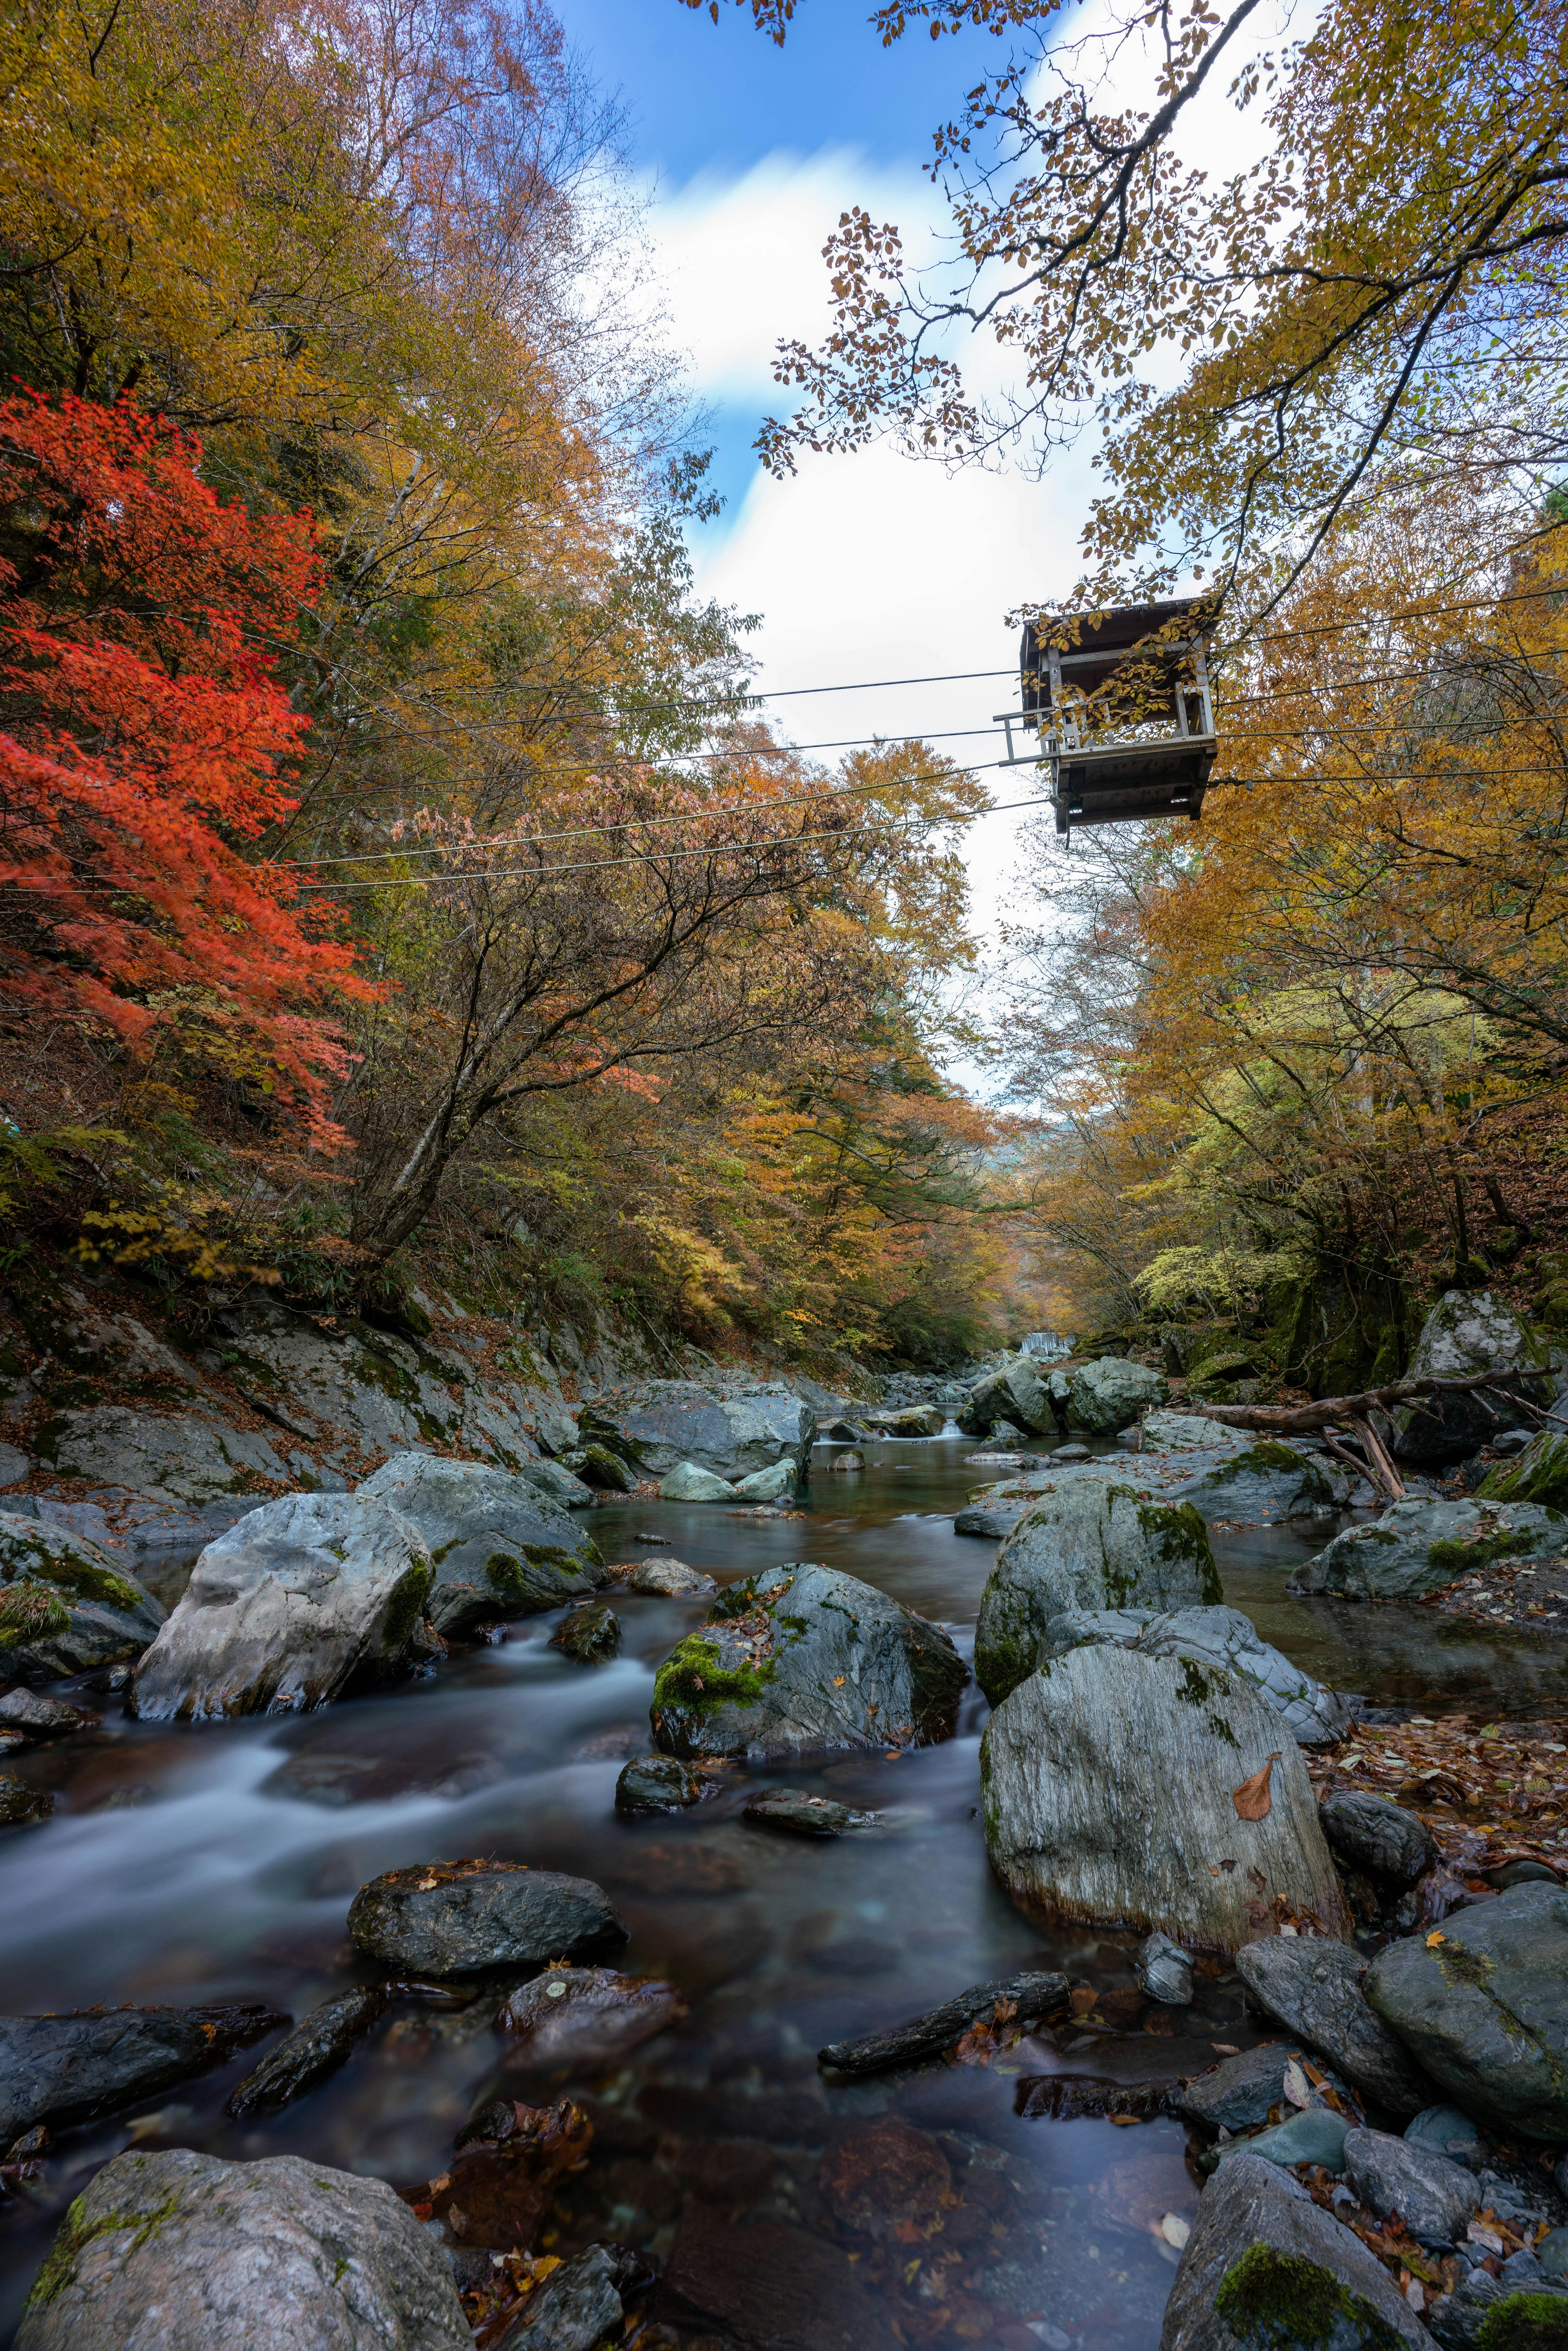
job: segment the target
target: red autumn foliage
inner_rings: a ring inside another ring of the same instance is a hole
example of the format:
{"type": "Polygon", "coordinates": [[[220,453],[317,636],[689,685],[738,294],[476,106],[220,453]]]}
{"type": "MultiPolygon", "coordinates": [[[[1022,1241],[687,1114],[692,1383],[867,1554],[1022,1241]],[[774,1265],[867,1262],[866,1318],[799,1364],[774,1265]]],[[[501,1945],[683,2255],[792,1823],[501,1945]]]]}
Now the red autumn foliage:
{"type": "Polygon", "coordinates": [[[297,882],[285,867],[246,860],[240,848],[292,809],[286,780],[308,731],[272,672],[319,590],[309,517],[257,517],[220,502],[199,479],[200,443],[122,402],[112,409],[68,397],[52,404],[25,390],[0,402],[0,993],[14,1008],[87,1021],[143,1058],[172,1026],[221,1067],[302,1110],[317,1140],[337,1136],[326,1114],[328,1080],[345,1066],[333,1002],[370,992],[355,973],[353,950],[296,902],[297,882]]]}

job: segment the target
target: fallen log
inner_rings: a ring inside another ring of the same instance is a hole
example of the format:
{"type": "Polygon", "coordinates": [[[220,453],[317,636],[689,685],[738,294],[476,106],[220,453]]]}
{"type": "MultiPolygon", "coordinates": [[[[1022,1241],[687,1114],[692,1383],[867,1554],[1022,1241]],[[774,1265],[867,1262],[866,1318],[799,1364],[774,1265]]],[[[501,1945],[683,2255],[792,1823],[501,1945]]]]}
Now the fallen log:
{"type": "Polygon", "coordinates": [[[1175,2113],[1187,2085],[1186,2079],[1127,2084],[1093,2076],[1059,2074],[1021,2078],[1015,2087],[1015,2113],[1022,2118],[1145,2120],[1175,2113]]]}
{"type": "Polygon", "coordinates": [[[935,2009],[892,2031],[824,2046],[819,2053],[819,2064],[852,2075],[869,2074],[943,2053],[974,2026],[983,2023],[1020,2024],[1038,2022],[1067,2001],[1068,1980],[1060,1973],[1040,1971],[974,1986],[935,2009]]]}
{"type": "Polygon", "coordinates": [[[1545,1368],[1522,1367],[1456,1377],[1423,1374],[1393,1382],[1375,1390],[1319,1399],[1301,1405],[1194,1404],[1194,1413],[1225,1425],[1278,1435],[1319,1434],[1336,1458],[1360,1472],[1364,1470],[1391,1500],[1404,1499],[1406,1487],[1370,1419],[1373,1410],[1387,1411],[1426,1396],[1502,1387],[1521,1380],[1549,1379],[1554,1375],[1545,1368]],[[1362,1447],[1365,1461],[1358,1461],[1334,1443],[1329,1432],[1338,1424],[1347,1424],[1362,1447]]]}

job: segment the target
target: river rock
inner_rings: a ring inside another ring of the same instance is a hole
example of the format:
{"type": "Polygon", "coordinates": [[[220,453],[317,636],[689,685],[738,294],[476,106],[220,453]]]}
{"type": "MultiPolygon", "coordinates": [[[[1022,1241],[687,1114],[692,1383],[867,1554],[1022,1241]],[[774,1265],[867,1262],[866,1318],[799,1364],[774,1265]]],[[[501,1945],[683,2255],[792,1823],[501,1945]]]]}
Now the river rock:
{"type": "Polygon", "coordinates": [[[559,1458],[559,1467],[596,1491],[631,1492],[638,1483],[635,1469],[607,1446],[597,1443],[586,1443],[567,1448],[559,1458]]]}
{"type": "Polygon", "coordinates": [[[954,1531],[957,1535],[996,1541],[1005,1539],[1017,1527],[1029,1505],[1021,1501],[1012,1504],[970,1504],[957,1513],[954,1521],[954,1531]]]}
{"type": "Polygon", "coordinates": [[[626,1816],[636,1817],[690,1809],[723,1792],[723,1782],[703,1766],[667,1756],[650,1756],[627,1761],[618,1779],[614,1798],[615,1809],[626,1816]]]}
{"type": "Polygon", "coordinates": [[[1481,2192],[1471,2172],[1436,2149],[1375,2130],[1353,2129],[1345,2139],[1343,2169],[1359,2200],[1381,2219],[1397,2215],[1419,2242],[1445,2249],[1462,2239],[1469,2222],[1480,2210],[1481,2192]]]}
{"type": "Polygon", "coordinates": [[[1200,1412],[1170,1408],[1147,1412],[1142,1424],[1143,1447],[1147,1452],[1203,1450],[1228,1453],[1249,1449],[1253,1440],[1249,1433],[1214,1420],[1200,1412]]]}
{"type": "Polygon", "coordinates": [[[1568,1515],[1535,1505],[1411,1496],[1390,1505],[1377,1523],[1349,1528],[1296,1572],[1291,1589],[1362,1599],[1415,1598],[1446,1588],[1460,1577],[1499,1557],[1559,1555],[1568,1549],[1568,1515]]]}
{"type": "Polygon", "coordinates": [[[357,1495],[299,1494],[264,1505],[202,1552],[183,1596],[135,1669],[130,1710],[141,1719],[194,1719],[308,1710],[328,1703],[353,1682],[384,1678],[402,1662],[416,1636],[433,1573],[429,1552],[416,1529],[386,1501],[357,1495]]]}
{"type": "Polygon", "coordinates": [[[558,1648],[576,1663],[591,1666],[606,1662],[619,1653],[622,1638],[621,1619],[606,1602],[599,1601],[573,1610],[551,1635],[550,1646],[558,1648]]]}
{"type": "Polygon", "coordinates": [[[98,1715],[44,1697],[34,1690],[17,1687],[0,1695],[0,1731],[20,1733],[29,1740],[49,1740],[99,1724],[98,1715]]]}
{"type": "Polygon", "coordinates": [[[1411,2142],[1446,2155],[1453,2160],[1474,2168],[1479,2165],[1484,2149],[1480,2135],[1470,2119],[1451,2105],[1437,2105],[1423,2109],[1406,2127],[1405,2137],[1411,2142]]]}
{"type": "Polygon", "coordinates": [[[1238,2132],[1267,2123],[1271,2108],[1284,2101],[1284,2069],[1291,2053],[1287,2043],[1278,2043],[1238,2053],[1207,2070],[1185,2085],[1176,2110],[1186,2118],[1213,2129],[1238,2132]]]}
{"type": "Polygon", "coordinates": [[[50,1818],[54,1809],[54,1799],[50,1791],[35,1785],[14,1773],[0,1771],[0,1829],[20,1826],[50,1818]]]}
{"type": "Polygon", "coordinates": [[[454,1864],[434,1863],[385,1873],[361,1888],[349,1910],[348,1928],[353,1942],[368,1956],[413,1971],[444,1976],[482,1969],[542,1963],[628,1939],[627,1931],[608,1896],[592,1881],[510,1863],[467,1860],[454,1864]]]}
{"type": "Polygon", "coordinates": [[[1403,2123],[1430,2103],[1430,2086],[1366,1998],[1367,1961],[1354,1948],[1312,1938],[1273,1938],[1248,1943],[1237,1952],[1237,1970],[1256,2005],[1329,2060],[1361,2095],[1403,2123]]]}
{"type": "Polygon", "coordinates": [[[358,1489],[358,1500],[382,1500],[417,1530],[431,1555],[434,1575],[426,1607],[437,1632],[457,1632],[478,1618],[540,1613],[596,1589],[607,1581],[600,1552],[592,1539],[571,1520],[569,1502],[552,1496],[528,1471],[514,1473],[476,1462],[447,1460],[425,1452],[396,1453],[358,1489]]]}
{"type": "Polygon", "coordinates": [[[796,1489],[797,1478],[793,1463],[786,1459],[734,1482],[731,1491],[736,1499],[756,1502],[778,1501],[792,1497],[796,1489]]]}
{"type": "Polygon", "coordinates": [[[1348,1933],[1349,1920],[1300,1751],[1256,1687],[1219,1669],[1103,1647],[1074,1650],[1020,1682],[988,1721],[980,1750],[984,1815],[990,1862],[1011,1896],[1029,1915],[1166,1933],[1186,1949],[1230,1954],[1281,1916],[1316,1922],[1328,1934],[1348,1933]],[[1270,1812],[1255,1822],[1239,1816],[1231,1793],[1273,1757],[1270,1812]]]}
{"type": "Polygon", "coordinates": [[[701,1628],[679,1644],[657,1671],[651,1716],[656,1744],[675,1755],[780,1757],[825,1748],[921,1746],[951,1736],[967,1672],[948,1635],[862,1581],[820,1564],[799,1562],[768,1570],[727,1589],[701,1628]]]}
{"type": "Polygon", "coordinates": [[[862,1452],[853,1447],[835,1455],[827,1466],[830,1472],[860,1473],[865,1468],[865,1458],[862,1452]]]}
{"type": "Polygon", "coordinates": [[[243,2004],[219,2008],[120,2008],[45,2015],[0,2017],[0,2147],[39,2123],[54,2128],[115,2111],[189,2078],[289,2020],[263,2006],[243,2004]]]}
{"type": "Polygon", "coordinates": [[[822,2235],[773,2218],[738,2222],[729,2213],[686,2195],[662,2283],[683,2314],[740,2351],[897,2351],[904,2340],[889,2299],[865,2282],[862,2269],[846,2262],[842,2248],[822,2235]]]}
{"type": "Polygon", "coordinates": [[[1550,2143],[1568,2139],[1568,1889],[1532,1882],[1447,1917],[1433,1941],[1421,1934],[1389,1945],[1372,1964],[1365,1980],[1366,2000],[1425,2068],[1467,2113],[1500,2132],[1550,2143]]]}
{"type": "Polygon", "coordinates": [[[865,1418],[868,1433],[889,1438],[920,1439],[939,1437],[946,1424],[946,1415],[936,1406],[915,1405],[867,1413],[865,1418]]]}
{"type": "Polygon", "coordinates": [[[1135,1980],[1145,1995],[1168,2005],[1184,2006],[1190,2002],[1193,1986],[1192,1962],[1189,1955],[1166,1935],[1156,1931],[1148,1936],[1134,1955],[1133,1963],[1135,1980]]]}
{"type": "Polygon", "coordinates": [[[0,1668],[7,1677],[31,1683],[48,1681],[141,1655],[158,1635],[165,1613],[152,1595],[91,1541],[61,1527],[10,1511],[0,1513],[0,1668]]]}
{"type": "Polygon", "coordinates": [[[1361,1481],[1329,1457],[1302,1452],[1284,1441],[1259,1439],[1198,1469],[1183,1492],[1207,1520],[1260,1521],[1328,1515],[1347,1506],[1361,1481]]]}
{"type": "Polygon", "coordinates": [[[1336,2174],[1343,2169],[1345,2144],[1350,2126],[1347,2117],[1326,2107],[1309,2107],[1287,2114],[1280,2122],[1246,2139],[1222,2143],[1218,2151],[1220,2163],[1232,2158],[1242,2150],[1283,2167],[1317,2164],[1336,2174]]]}
{"type": "Polygon", "coordinates": [[[687,2014],[686,2005],[674,1983],[656,1977],[632,1977],[607,1969],[554,1966],[511,1993],[497,2018],[497,2029],[511,2040],[510,2061],[545,2068],[569,2063],[604,2063],[643,2043],[687,2014]]]}
{"type": "Polygon", "coordinates": [[[1477,1500],[1531,1504],[1568,1513],[1568,1433],[1542,1429],[1526,1443],[1516,1458],[1491,1470],[1474,1494],[1477,1500]]]}
{"type": "Polygon", "coordinates": [[[347,2058],[356,2042],[383,2013],[387,1999],[385,1987],[378,1984],[354,1986],[322,2003],[272,2048],[231,2093],[225,2110],[234,2116],[279,2110],[310,2090],[347,2058]]]}
{"type": "Polygon", "coordinates": [[[1002,1365],[973,1384],[956,1414],[957,1426],[971,1437],[988,1437],[998,1425],[1007,1420],[1031,1433],[1053,1432],[1056,1423],[1048,1381],[1042,1375],[1037,1360],[1025,1353],[1006,1359],[1002,1365]]]}
{"type": "MultiPolygon", "coordinates": [[[[1491,1293],[1449,1290],[1429,1312],[1407,1366],[1407,1376],[1459,1377],[1479,1373],[1546,1366],[1547,1351],[1512,1308],[1491,1293]]],[[[1518,1399],[1545,1400],[1549,1383],[1525,1380],[1515,1387],[1437,1395],[1398,1408],[1393,1416],[1395,1458],[1417,1465],[1440,1465],[1467,1458],[1500,1430],[1535,1425],[1518,1399]]]]}
{"type": "Polygon", "coordinates": [[[177,2148],[120,2154],[100,2169],[68,2210],[29,2301],[16,2339],[17,2351],[241,2351],[278,2340],[296,2351],[472,2351],[472,2335],[441,2249],[386,2183],[288,2155],[238,2164],[177,2148]]]}
{"type": "Polygon", "coordinates": [[[1221,1602],[1223,1595],[1203,1521],[1190,1507],[1155,1503],[1130,1483],[1090,1476],[1064,1482],[1028,1510],[1005,1540],[981,1600],[975,1651],[977,1679],[994,1706],[1063,1645],[1056,1629],[1070,1614],[1141,1607],[1153,1610],[1221,1602]]]}
{"type": "Polygon", "coordinates": [[[595,2244],[568,2258],[528,2296],[519,2317],[494,2341],[493,2351],[593,2351],[612,2335],[618,2337],[624,2317],[621,2289],[622,2267],[611,2249],[595,2244]]]}
{"type": "Polygon", "coordinates": [[[782,1384],[762,1384],[730,1395],[695,1381],[653,1381],[601,1395],[600,1408],[635,1446],[645,1469],[661,1478],[684,1462],[709,1471],[729,1484],[786,1458],[803,1477],[816,1428],[815,1410],[782,1384]]]}
{"type": "Polygon", "coordinates": [[[714,1594],[718,1589],[716,1580],[676,1559],[664,1560],[649,1559],[636,1564],[627,1581],[630,1589],[639,1593],[667,1597],[706,1596],[714,1594]]]}
{"type": "Polygon", "coordinates": [[[1389,2351],[1393,2345],[1424,2346],[1427,2335],[1382,2263],[1331,2213],[1315,2205],[1298,2183],[1275,2165],[1244,2150],[1221,2166],[1206,2188],[1173,2283],[1160,2337],[1160,2351],[1264,2351],[1264,2346],[1314,2343],[1324,2351],[1389,2351]]]}
{"type": "Polygon", "coordinates": [[[1437,1851],[1431,1833],[1414,1813],[1370,1792],[1345,1791],[1327,1797],[1320,1805],[1320,1818],[1331,1846],[1356,1868],[1400,1887],[1412,1886],[1434,1862],[1437,1851]]]}
{"type": "Polygon", "coordinates": [[[510,1473],[549,1500],[571,1510],[591,1508],[597,1499],[595,1489],[574,1475],[559,1461],[541,1458],[522,1460],[510,1473]]]}
{"type": "Polygon", "coordinates": [[[1051,1384],[1065,1381],[1069,1424],[1094,1434],[1111,1436],[1134,1424],[1144,1410],[1165,1402],[1169,1391],[1163,1374],[1128,1358],[1106,1357],[1051,1376],[1051,1384]]]}
{"type": "Polygon", "coordinates": [[[735,1488],[719,1475],[690,1462],[678,1463],[660,1482],[660,1499],[677,1502],[710,1503],[729,1501],[735,1499],[735,1488]]]}
{"type": "Polygon", "coordinates": [[[1338,1696],[1260,1639],[1249,1619],[1239,1611],[1214,1605],[1154,1613],[1139,1609],[1064,1614],[1053,1625],[1049,1653],[1059,1656],[1076,1646],[1111,1645],[1149,1655],[1184,1657],[1234,1672],[1257,1686],[1300,1744],[1329,1743],[1346,1736],[1352,1725],[1349,1709],[1338,1696]]]}
{"type": "Polygon", "coordinates": [[[821,1795],[795,1790],[772,1787],[751,1797],[743,1808],[743,1818],[755,1824],[813,1837],[835,1836],[863,1823],[873,1817],[821,1795]]]}

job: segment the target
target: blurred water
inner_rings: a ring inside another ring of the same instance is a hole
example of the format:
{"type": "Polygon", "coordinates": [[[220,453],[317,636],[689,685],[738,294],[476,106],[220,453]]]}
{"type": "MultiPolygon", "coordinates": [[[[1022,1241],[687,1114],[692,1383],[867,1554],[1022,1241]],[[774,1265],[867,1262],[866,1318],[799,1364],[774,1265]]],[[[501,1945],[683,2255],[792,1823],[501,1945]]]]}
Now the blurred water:
{"type": "MultiPolygon", "coordinates": [[[[101,1729],[10,1761],[57,1792],[54,1820],[0,1842],[0,2000],[12,2013],[107,2003],[266,1999],[297,2016],[362,1973],[343,1930],[352,1892],[382,1869],[476,1854],[575,1871],[606,1886],[632,1929],[622,1967],[674,1978],[691,2015],[607,2072],[509,2085],[508,2094],[593,2095],[597,2152],[555,2218],[559,2247],[610,2233],[667,2253],[684,2198],[713,2199],[716,2150],[756,2212],[833,2233],[814,2182],[821,2145],[850,2118],[894,2112],[936,2136],[953,2163],[956,2201],[937,2239],[889,2250],[871,2240],[857,2275],[897,2310],[904,2339],[1019,2350],[1051,2340],[1153,2351],[1175,2257],[1157,2223],[1197,2204],[1178,2126],[1019,2120],[1012,2110],[1019,2068],[936,2066],[892,2084],[823,2085],[813,2055],[820,2043],[911,2014],[969,1983],[1034,1961],[1127,1993],[1126,1938],[1039,1934],[991,1881],[976,1810],[982,1699],[971,1690],[957,1739],[935,1750],[846,1758],[789,1778],[883,1814],[879,1834],[810,1845],[742,1823],[744,1795],[780,1771],[735,1771],[731,1792],[690,1818],[627,1823],[612,1813],[612,1790],[624,1756],[645,1750],[653,1667],[705,1606],[616,1593],[625,1645],[615,1663],[579,1668],[548,1646],[553,1617],[517,1623],[503,1646],[454,1653],[431,1678],[295,1720],[187,1729],[131,1724],[108,1705],[101,1729]]],[[[234,2124],[221,2109],[247,2057],[117,2120],[61,2135],[42,2184],[0,2205],[0,2342],[8,2336],[63,2204],[107,2157],[131,2144],[196,2146],[232,2158],[290,2151],[410,2184],[448,2163],[455,2131],[502,2073],[503,2050],[484,2001],[469,2011],[398,2004],[337,2075],[276,2118],[234,2124]]],[[[608,1559],[644,1556],[644,1531],[725,1582],[776,1562],[811,1557],[845,1568],[948,1626],[967,1655],[994,1545],[954,1536],[951,1516],[983,1472],[967,1470],[967,1440],[870,1445],[863,1476],[833,1473],[819,1447],[808,1510],[783,1520],[619,1499],[591,1521],[608,1559]]],[[[1516,1636],[1482,1635],[1415,1608],[1374,1610],[1285,1596],[1289,1570],[1333,1531],[1321,1527],[1217,1531],[1227,1594],[1287,1655],[1373,1701],[1526,1714],[1563,1706],[1563,1669],[1516,1636]]],[[[1025,2070],[1092,2071],[1131,2080],[1189,2073],[1250,2038],[1233,1980],[1204,1981],[1192,2011],[1025,2052],[1025,2070]]]]}

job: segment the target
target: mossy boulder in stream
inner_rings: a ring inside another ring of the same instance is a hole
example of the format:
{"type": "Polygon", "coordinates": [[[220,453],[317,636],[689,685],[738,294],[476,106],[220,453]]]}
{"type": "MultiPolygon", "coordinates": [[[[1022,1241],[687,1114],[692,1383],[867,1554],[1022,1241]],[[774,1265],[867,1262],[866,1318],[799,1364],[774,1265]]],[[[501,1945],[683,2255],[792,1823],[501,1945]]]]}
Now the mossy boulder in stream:
{"type": "Polygon", "coordinates": [[[532,1474],[509,1472],[476,1462],[445,1460],[422,1452],[397,1453],[359,1489],[359,1499],[380,1499],[416,1528],[430,1552],[434,1573],[427,1609],[437,1632],[459,1631],[479,1618],[538,1614],[594,1592],[607,1581],[600,1552],[591,1536],[574,1521],[566,1504],[544,1490],[532,1474]]]}
{"type": "Polygon", "coordinates": [[[1333,1938],[1349,1932],[1349,1918],[1301,1751],[1260,1689],[1242,1677],[1177,1656],[1146,1656],[1114,1647],[1080,1648],[1041,1668],[1014,1688],[988,1723],[980,1751],[985,1835],[993,1868],[1015,1901],[1030,1917],[1168,1935],[1185,1949],[1230,1956],[1242,1945],[1286,1922],[1333,1938]],[[1268,1811],[1245,1818],[1233,1799],[1250,1782],[1269,1792],[1268,1811]]]}
{"type": "Polygon", "coordinates": [[[967,1672],[947,1633],[859,1580],[820,1564],[798,1563],[772,1569],[728,1588],[700,1629],[682,1641],[657,1670],[651,1718],[657,1746],[674,1755],[777,1757],[832,1748],[923,1746],[951,1735],[967,1672]]]}
{"type": "Polygon", "coordinates": [[[1272,2163],[1242,2150],[1224,2163],[1205,2190],[1169,2295],[1161,2338],[1162,2351],[1398,2351],[1401,2346],[1424,2346],[1431,2339],[1377,2258],[1333,2213],[1316,2205],[1293,2178],[1272,2163]]]}
{"type": "Polygon", "coordinates": [[[1533,1504],[1409,1496],[1389,1506],[1378,1522],[1348,1528],[1297,1571],[1291,1587],[1303,1592],[1361,1599],[1416,1599],[1450,1585],[1463,1576],[1502,1557],[1557,1556],[1568,1549],[1568,1515],[1533,1504]]]}
{"type": "Polygon", "coordinates": [[[102,2168],[69,2208],[26,2305],[16,2340],[19,2351],[114,2351],[156,2344],[161,2351],[246,2351],[246,2346],[284,2341],[291,2351],[472,2351],[473,2338],[441,2247],[385,2181],[340,2171],[293,2154],[234,2164],[193,2150],[122,2153],[102,2168]]]}
{"type": "Polygon", "coordinates": [[[1511,1461],[1493,1469],[1476,1490],[1477,1501],[1521,1502],[1568,1513],[1568,1433],[1542,1430],[1511,1461]]]}
{"type": "MultiPolygon", "coordinates": [[[[1503,1373],[1546,1366],[1547,1350],[1512,1308],[1489,1291],[1449,1290],[1429,1313],[1411,1358],[1407,1374],[1457,1378],[1487,1372],[1503,1373]]],[[[1424,1397],[1393,1414],[1396,1458],[1416,1465],[1443,1464],[1464,1458],[1504,1429],[1536,1426],[1520,1400],[1544,1401],[1551,1391],[1545,1381],[1522,1380],[1513,1385],[1424,1397]]]]}
{"type": "Polygon", "coordinates": [[[1193,1505],[1157,1502],[1137,1486],[1090,1474],[1078,1479],[1067,1475],[1023,1516],[1006,1538],[982,1598],[976,1644],[976,1677],[994,1706],[1071,1639],[1058,1636],[1059,1621],[1074,1614],[1135,1608],[1156,1610],[1219,1604],[1224,1597],[1203,1520],[1193,1505]]]}
{"type": "Polygon", "coordinates": [[[92,1541],[24,1514],[0,1513],[0,1681],[40,1683],[141,1655],[157,1636],[165,1613],[151,1594],[92,1541]]]}

